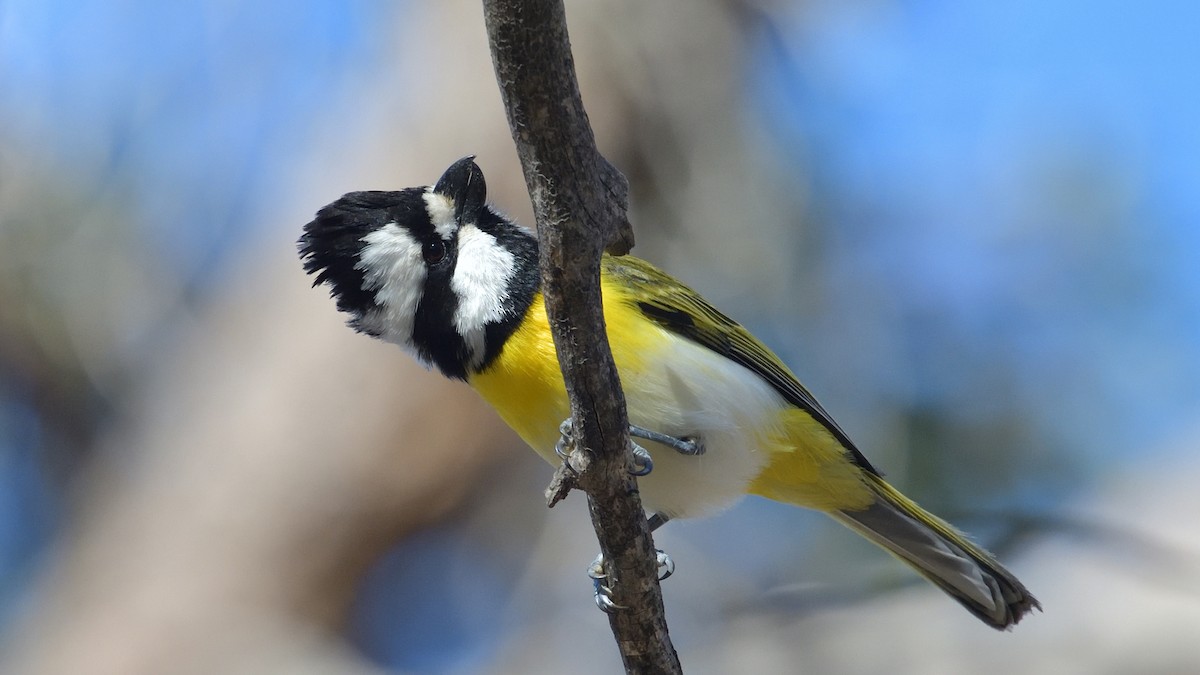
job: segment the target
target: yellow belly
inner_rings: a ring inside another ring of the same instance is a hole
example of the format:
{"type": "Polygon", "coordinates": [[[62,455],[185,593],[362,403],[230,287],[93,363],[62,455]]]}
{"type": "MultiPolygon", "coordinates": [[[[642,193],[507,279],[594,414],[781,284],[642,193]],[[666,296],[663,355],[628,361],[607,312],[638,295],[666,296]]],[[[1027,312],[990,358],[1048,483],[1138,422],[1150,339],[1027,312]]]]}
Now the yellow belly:
{"type": "MultiPolygon", "coordinates": [[[[702,457],[687,457],[652,443],[644,443],[655,459],[655,471],[638,481],[646,508],[676,517],[701,515],[726,507],[748,492],[820,510],[865,507],[872,500],[859,468],[849,461],[842,446],[806,413],[787,403],[767,382],[745,368],[652,323],[624,299],[621,290],[604,285],[605,314],[614,360],[621,374],[631,423],[676,436],[702,436],[707,450],[702,457]]],[[[558,462],[554,452],[560,422],[569,415],[569,406],[541,297],[537,294],[527,316],[488,369],[469,378],[469,382],[531,447],[553,464],[558,462]]]]}

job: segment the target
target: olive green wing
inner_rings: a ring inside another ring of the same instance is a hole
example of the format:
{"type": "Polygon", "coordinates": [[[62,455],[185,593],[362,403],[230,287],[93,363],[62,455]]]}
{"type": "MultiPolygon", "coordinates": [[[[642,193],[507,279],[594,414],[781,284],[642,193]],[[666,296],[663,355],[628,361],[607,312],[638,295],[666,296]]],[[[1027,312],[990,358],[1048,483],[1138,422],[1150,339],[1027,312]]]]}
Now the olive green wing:
{"type": "Polygon", "coordinates": [[[881,475],[868,461],[816,399],[797,379],[774,353],[742,326],[719,311],[693,290],[645,261],[629,256],[605,256],[603,262],[606,273],[628,280],[629,299],[647,318],[666,329],[714,351],[747,368],[764,379],[787,401],[808,413],[833,435],[851,454],[857,465],[876,475],[881,475]]]}

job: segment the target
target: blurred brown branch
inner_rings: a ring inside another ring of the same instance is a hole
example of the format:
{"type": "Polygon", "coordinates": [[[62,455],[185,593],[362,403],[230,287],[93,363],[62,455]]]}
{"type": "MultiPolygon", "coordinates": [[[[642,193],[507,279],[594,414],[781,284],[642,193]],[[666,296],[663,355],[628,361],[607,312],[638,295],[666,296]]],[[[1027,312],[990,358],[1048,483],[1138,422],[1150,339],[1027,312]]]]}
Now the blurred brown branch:
{"type": "Polygon", "coordinates": [[[617,373],[606,338],[599,284],[601,251],[625,253],[634,241],[626,215],[629,184],[599,153],[580,97],[561,0],[484,0],[484,11],[495,71],[535,213],[539,235],[544,297],[571,406],[575,438],[586,452],[573,454],[574,482],[587,493],[594,527],[606,562],[605,572],[620,610],[610,614],[610,623],[628,672],[682,672],[669,636],[658,581],[655,551],[633,477],[629,473],[628,419],[617,373]]]}

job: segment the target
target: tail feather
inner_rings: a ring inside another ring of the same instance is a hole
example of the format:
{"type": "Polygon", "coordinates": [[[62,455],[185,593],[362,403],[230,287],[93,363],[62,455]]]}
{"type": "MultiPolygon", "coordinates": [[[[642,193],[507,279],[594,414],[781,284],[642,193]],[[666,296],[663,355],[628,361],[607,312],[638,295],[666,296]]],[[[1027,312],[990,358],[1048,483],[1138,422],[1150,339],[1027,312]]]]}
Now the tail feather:
{"type": "Polygon", "coordinates": [[[1042,608],[1035,597],[992,556],[944,521],[921,508],[878,477],[869,474],[869,484],[877,499],[867,509],[830,512],[834,518],[861,534],[913,568],[990,626],[1001,630],[1010,628],[1034,608],[1042,608]]]}

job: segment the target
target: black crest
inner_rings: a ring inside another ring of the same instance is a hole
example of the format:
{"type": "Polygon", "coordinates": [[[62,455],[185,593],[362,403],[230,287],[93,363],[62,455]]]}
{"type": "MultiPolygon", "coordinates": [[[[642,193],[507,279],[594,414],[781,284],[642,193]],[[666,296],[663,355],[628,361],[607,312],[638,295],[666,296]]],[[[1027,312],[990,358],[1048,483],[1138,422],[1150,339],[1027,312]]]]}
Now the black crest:
{"type": "Polygon", "coordinates": [[[420,188],[411,188],[401,191],[371,191],[351,192],[319,210],[314,220],[304,226],[304,231],[298,242],[299,252],[307,274],[316,274],[313,286],[328,283],[331,295],[336,299],[338,310],[359,317],[376,306],[373,291],[364,289],[364,273],[358,266],[364,236],[390,222],[407,222],[417,218],[425,218],[420,188]]]}

